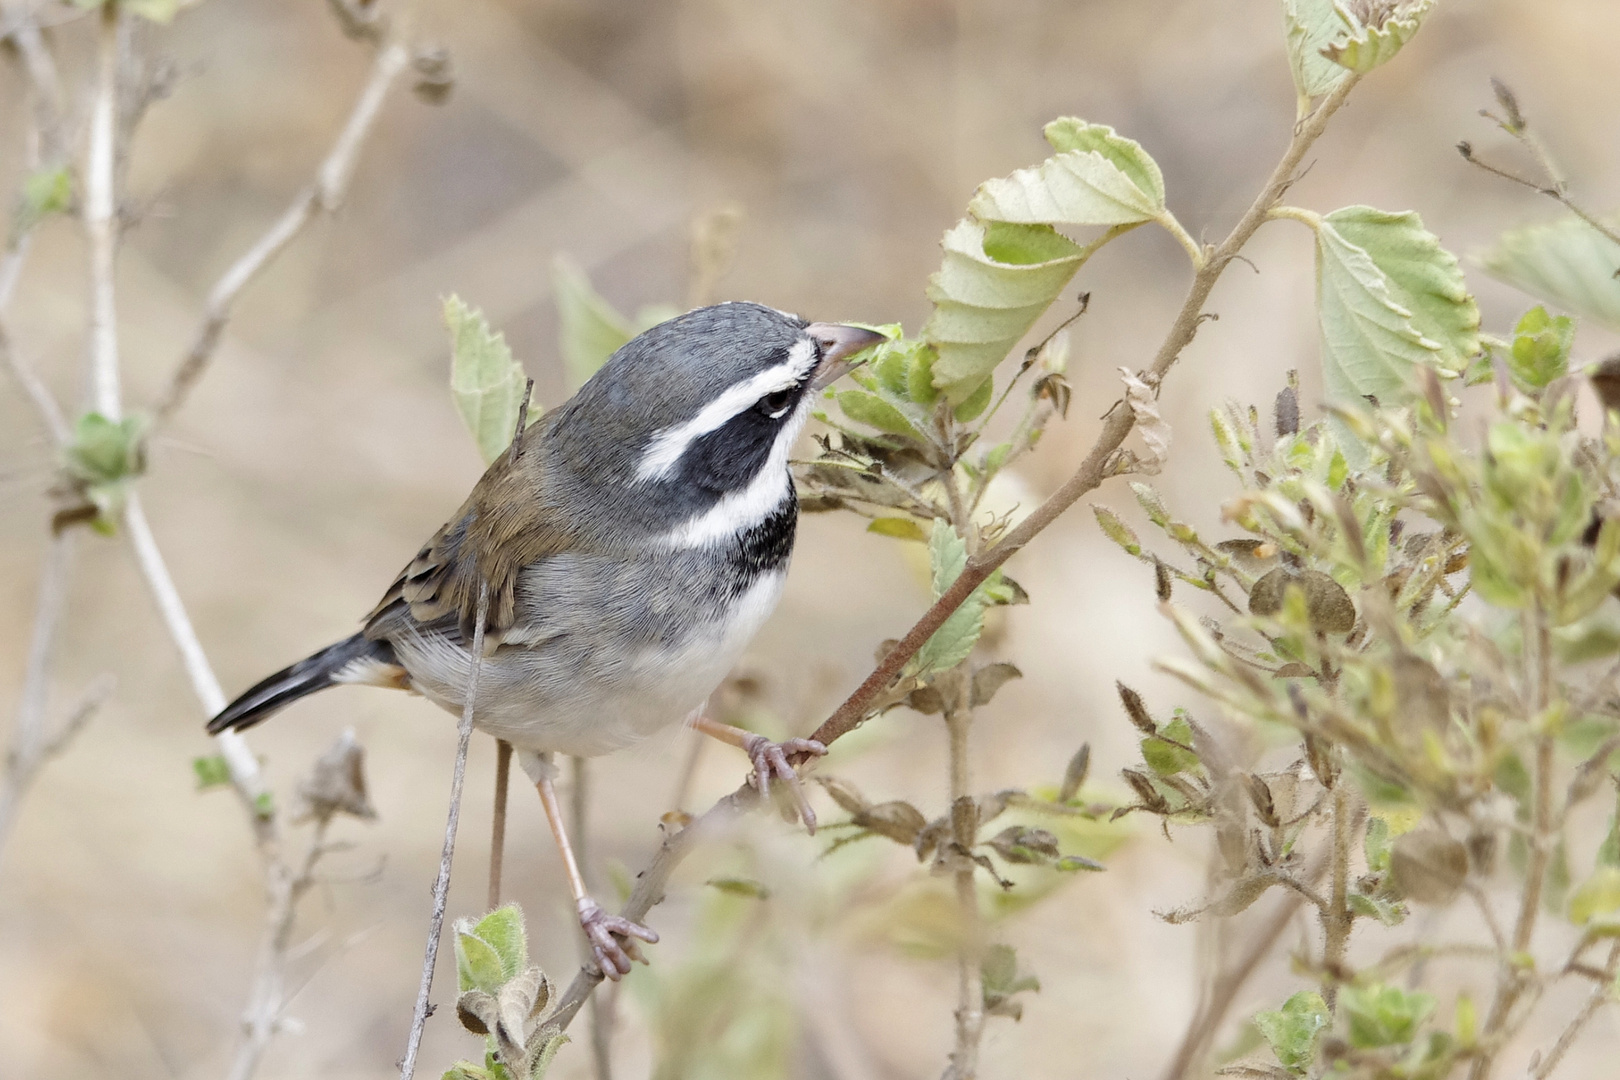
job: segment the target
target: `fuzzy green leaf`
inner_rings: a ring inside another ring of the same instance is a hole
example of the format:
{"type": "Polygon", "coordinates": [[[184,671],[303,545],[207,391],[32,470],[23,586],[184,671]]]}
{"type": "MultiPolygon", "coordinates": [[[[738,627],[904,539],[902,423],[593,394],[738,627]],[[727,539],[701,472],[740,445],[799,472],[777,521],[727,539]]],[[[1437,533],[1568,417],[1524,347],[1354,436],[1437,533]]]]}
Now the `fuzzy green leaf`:
{"type": "Polygon", "coordinates": [[[1477,310],[1461,286],[1455,263],[1410,214],[1393,215],[1354,206],[1316,221],[1318,314],[1321,333],[1325,388],[1330,402],[1358,405],[1369,396],[1390,407],[1411,398],[1414,372],[1418,365],[1460,360],[1469,344],[1477,351],[1477,310]],[[1350,237],[1370,243],[1376,255],[1350,237]],[[1440,338],[1428,336],[1426,329],[1442,334],[1440,338]]]}
{"type": "Polygon", "coordinates": [[[1164,189],[1162,175],[1150,156],[1134,141],[1117,135],[1111,127],[1087,123],[1075,118],[1064,118],[1047,125],[1047,138],[1060,152],[1038,166],[1015,171],[1010,177],[989,180],[980,186],[968,210],[981,221],[1029,224],[1099,226],[1127,225],[1151,220],[1164,211],[1164,189]]]}
{"type": "Polygon", "coordinates": [[[1303,1074],[1314,1060],[1321,1033],[1332,1021],[1323,997],[1315,991],[1302,991],[1290,997],[1279,1010],[1262,1011],[1254,1016],[1254,1024],[1271,1048],[1282,1066],[1294,1074],[1303,1074]]]}
{"type": "Polygon", "coordinates": [[[942,268],[930,277],[927,293],[935,308],[923,330],[923,339],[937,351],[931,369],[933,385],[957,405],[971,397],[1069,282],[1092,249],[1081,247],[1045,225],[988,223],[968,217],[944,234],[942,268]]]}
{"type": "Polygon", "coordinates": [[[474,989],[496,994],[502,985],[528,967],[525,927],[521,910],[516,904],[508,904],[494,910],[475,923],[470,919],[458,919],[454,925],[459,986],[462,991],[474,989]]]}
{"type": "Polygon", "coordinates": [[[1468,290],[1458,260],[1440,245],[1438,238],[1424,228],[1420,216],[1412,211],[1393,213],[1365,206],[1351,206],[1332,212],[1324,219],[1342,238],[1366,252],[1384,276],[1391,300],[1411,313],[1412,326],[1427,339],[1438,344],[1437,359],[1448,369],[1461,370],[1466,361],[1481,352],[1479,310],[1468,290]]]}
{"type": "Polygon", "coordinates": [[[854,389],[839,391],[836,399],[840,408],[850,420],[876,429],[883,432],[914,439],[922,437],[910,420],[900,409],[876,394],[854,389]]]}
{"type": "Polygon", "coordinates": [[[17,236],[27,231],[48,215],[65,211],[71,206],[73,193],[71,172],[66,165],[39,170],[29,175],[23,182],[20,202],[12,226],[13,236],[17,236]]]}
{"type": "Polygon", "coordinates": [[[1620,280],[1613,275],[1620,269],[1620,247],[1581,219],[1570,216],[1547,223],[1503,233],[1496,246],[1480,258],[1487,272],[1544,301],[1603,322],[1613,329],[1620,329],[1620,280]]]}
{"type": "Polygon", "coordinates": [[[1329,93],[1349,74],[1348,70],[1325,56],[1322,52],[1347,32],[1347,24],[1335,9],[1334,0],[1282,0],[1290,67],[1299,97],[1304,101],[1329,93]]]}
{"type": "Polygon", "coordinates": [[[1578,925],[1587,924],[1598,916],[1611,914],[1620,910],[1620,868],[1612,865],[1600,865],[1589,878],[1573,891],[1568,902],[1568,912],[1570,921],[1578,925]]]}
{"type": "Polygon", "coordinates": [[[204,756],[193,758],[192,765],[197,781],[197,790],[201,791],[229,784],[231,780],[229,768],[223,756],[204,756]]]}
{"type": "Polygon", "coordinates": [[[1144,762],[1160,776],[1171,776],[1196,768],[1200,763],[1197,754],[1186,748],[1191,746],[1193,737],[1190,725],[1187,719],[1179,717],[1164,725],[1157,735],[1146,737],[1139,742],[1144,762]]]}
{"type": "Polygon", "coordinates": [[[1408,1043],[1417,1036],[1419,1026],[1434,1009],[1436,1001],[1433,995],[1420,992],[1408,992],[1394,986],[1374,984],[1369,986],[1346,986],[1341,989],[1340,1002],[1349,1018],[1349,1039],[1354,1047],[1366,1049],[1408,1043]]]}
{"type": "Polygon", "coordinates": [[[1539,390],[1566,373],[1574,335],[1574,321],[1566,316],[1551,316],[1544,307],[1538,306],[1529,310],[1518,322],[1508,361],[1511,373],[1522,384],[1539,390]]]}
{"type": "Polygon", "coordinates": [[[618,349],[632,338],[630,322],[615,309],[595,290],[583,269],[566,255],[558,255],[553,259],[552,272],[553,294],[559,317],[559,347],[572,383],[581,386],[618,349]]]}
{"type": "MultiPolygon", "coordinates": [[[[451,391],[457,407],[486,464],[507,450],[512,440],[527,381],[522,366],[514,360],[502,334],[492,332],[482,312],[453,295],[444,301],[444,319],[451,336],[452,352],[451,391]]],[[[528,417],[530,425],[538,419],[542,410],[531,401],[528,417]]]]}
{"type": "Polygon", "coordinates": [[[907,517],[880,517],[872,520],[867,527],[867,531],[881,535],[924,543],[928,542],[929,536],[915,519],[907,517]]]}
{"type": "MultiPolygon", "coordinates": [[[[1322,48],[1326,58],[1351,71],[1365,74],[1391,60],[1416,33],[1432,6],[1432,0],[1419,0],[1391,13],[1380,26],[1365,25],[1353,14],[1348,21],[1348,33],[1322,48]]],[[[1341,5],[1338,9],[1342,16],[1350,10],[1341,5]]]]}
{"type": "Polygon", "coordinates": [[[1093,510],[1099,525],[1105,534],[1131,556],[1139,556],[1141,552],[1140,541],[1134,532],[1111,509],[1098,505],[1093,505],[1093,510]]]}
{"type": "MultiPolygon", "coordinates": [[[[908,666],[909,673],[920,675],[952,668],[968,657],[982,632],[985,606],[984,585],[980,585],[945,621],[919,650],[908,666]]],[[[929,543],[934,600],[938,599],[960,575],[966,564],[966,547],[962,540],[946,522],[935,519],[929,543]]]]}

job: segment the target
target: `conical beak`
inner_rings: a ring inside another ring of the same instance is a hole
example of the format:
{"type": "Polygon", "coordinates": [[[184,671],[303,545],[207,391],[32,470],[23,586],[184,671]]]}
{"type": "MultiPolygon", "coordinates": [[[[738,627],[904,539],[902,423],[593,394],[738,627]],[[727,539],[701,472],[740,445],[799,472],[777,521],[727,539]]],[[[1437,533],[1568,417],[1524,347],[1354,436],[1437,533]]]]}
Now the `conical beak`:
{"type": "Polygon", "coordinates": [[[846,324],[812,323],[806,329],[822,346],[822,359],[816,370],[812,383],[812,389],[820,390],[848,372],[854,365],[851,361],[852,357],[886,340],[885,336],[877,332],[846,324]]]}

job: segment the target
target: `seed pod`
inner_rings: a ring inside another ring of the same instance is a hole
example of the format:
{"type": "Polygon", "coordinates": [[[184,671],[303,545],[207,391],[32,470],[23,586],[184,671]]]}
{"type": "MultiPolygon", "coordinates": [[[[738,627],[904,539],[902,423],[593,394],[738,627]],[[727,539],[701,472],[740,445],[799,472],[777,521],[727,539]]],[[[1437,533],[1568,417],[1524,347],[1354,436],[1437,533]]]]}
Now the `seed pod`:
{"type": "Polygon", "coordinates": [[[1058,841],[1055,835],[1046,830],[1016,826],[1006,828],[985,843],[993,849],[1007,862],[1018,864],[1043,863],[1057,858],[1060,853],[1058,841]]]}
{"type": "Polygon", "coordinates": [[[1282,610],[1286,590],[1290,585],[1300,587],[1305,595],[1308,618],[1313,629],[1321,633],[1349,633],[1356,623],[1355,607],[1346,591],[1327,574],[1310,569],[1295,571],[1287,567],[1277,567],[1256,581],[1250,593],[1249,612],[1258,616],[1274,616],[1282,610]]]}
{"type": "Polygon", "coordinates": [[[1433,828],[1423,828],[1403,835],[1395,840],[1390,855],[1391,884],[1401,895],[1419,903],[1443,905],[1449,903],[1460,891],[1468,872],[1468,852],[1462,843],[1433,828]]]}
{"type": "Polygon", "coordinates": [[[1246,790],[1260,820],[1269,828],[1278,828],[1280,824],[1270,789],[1264,780],[1252,774],[1244,774],[1243,778],[1246,790]]]}
{"type": "Polygon", "coordinates": [[[916,808],[901,800],[895,800],[873,806],[852,816],[855,824],[872,832],[904,844],[913,845],[928,821],[916,808]]]}
{"type": "Polygon", "coordinates": [[[1169,569],[1162,561],[1155,557],[1154,561],[1155,571],[1155,590],[1157,599],[1162,603],[1170,601],[1172,594],[1172,578],[1169,569]]]}
{"type": "Polygon", "coordinates": [[[1145,734],[1152,735],[1157,733],[1157,725],[1149,714],[1139,693],[1117,680],[1116,687],[1122,703],[1132,723],[1145,734]]]}
{"type": "Polygon", "coordinates": [[[1088,743],[1082,745],[1068,763],[1059,792],[1059,802],[1066,803],[1075,797],[1084,783],[1089,769],[1090,748],[1088,743]]]}
{"type": "Polygon", "coordinates": [[[1297,391],[1291,384],[1277,394],[1274,405],[1275,432],[1278,438],[1298,434],[1300,417],[1297,391]]]}

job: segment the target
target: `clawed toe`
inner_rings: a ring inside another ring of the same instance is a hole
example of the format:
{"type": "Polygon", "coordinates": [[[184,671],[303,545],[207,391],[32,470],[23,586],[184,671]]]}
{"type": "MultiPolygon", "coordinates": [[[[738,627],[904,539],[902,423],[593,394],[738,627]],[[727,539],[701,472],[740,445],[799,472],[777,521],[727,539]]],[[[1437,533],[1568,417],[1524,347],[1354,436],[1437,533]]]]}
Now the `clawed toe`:
{"type": "Polygon", "coordinates": [[[595,963],[605,976],[616,981],[629,972],[633,961],[646,962],[635,939],[655,944],[659,939],[657,932],[621,917],[607,914],[600,906],[587,897],[579,902],[580,924],[591,946],[595,963]]]}
{"type": "Polygon", "coordinates": [[[813,836],[816,826],[816,816],[803,792],[799,777],[790,757],[797,757],[803,760],[823,755],[828,751],[823,744],[814,740],[797,738],[778,743],[754,734],[747,740],[744,749],[753,765],[752,781],[759,789],[762,796],[769,797],[771,779],[776,778],[786,783],[798,815],[813,836]]]}

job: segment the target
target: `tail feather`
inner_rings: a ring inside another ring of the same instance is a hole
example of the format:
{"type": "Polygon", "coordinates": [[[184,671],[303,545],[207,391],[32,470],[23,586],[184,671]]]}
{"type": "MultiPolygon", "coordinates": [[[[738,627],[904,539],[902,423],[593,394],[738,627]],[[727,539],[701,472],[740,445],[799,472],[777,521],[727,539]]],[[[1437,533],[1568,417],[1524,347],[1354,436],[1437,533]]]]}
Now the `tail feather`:
{"type": "MultiPolygon", "coordinates": [[[[396,662],[391,646],[387,642],[369,640],[362,634],[358,634],[319,651],[264,679],[247,690],[210,721],[207,726],[208,733],[216,735],[227,730],[241,730],[259,723],[293,701],[336,684],[340,673],[358,662],[392,665],[396,662]]],[[[344,678],[345,682],[363,680],[344,678]]]]}

